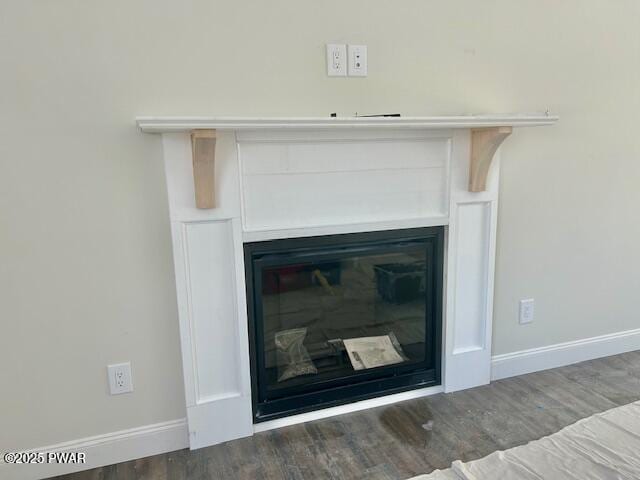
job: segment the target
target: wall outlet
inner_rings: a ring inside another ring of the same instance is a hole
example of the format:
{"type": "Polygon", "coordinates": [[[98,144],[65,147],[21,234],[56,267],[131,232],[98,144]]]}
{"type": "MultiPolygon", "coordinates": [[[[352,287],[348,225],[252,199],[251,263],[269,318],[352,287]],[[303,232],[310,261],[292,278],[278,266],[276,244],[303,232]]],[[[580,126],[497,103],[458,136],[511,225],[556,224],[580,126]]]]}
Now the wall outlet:
{"type": "Polygon", "coordinates": [[[108,377],[110,392],[113,395],[132,392],[133,388],[130,362],[115,364],[107,366],[108,377]]]}
{"type": "Polygon", "coordinates": [[[347,50],[345,44],[326,44],[327,60],[327,76],[347,76],[347,50]]]}
{"type": "Polygon", "coordinates": [[[363,45],[348,45],[348,76],[359,76],[363,77],[367,76],[367,46],[363,45]]]}
{"type": "Polygon", "coordinates": [[[533,322],[534,318],[534,299],[521,299],[519,307],[519,324],[527,324],[533,322]]]}

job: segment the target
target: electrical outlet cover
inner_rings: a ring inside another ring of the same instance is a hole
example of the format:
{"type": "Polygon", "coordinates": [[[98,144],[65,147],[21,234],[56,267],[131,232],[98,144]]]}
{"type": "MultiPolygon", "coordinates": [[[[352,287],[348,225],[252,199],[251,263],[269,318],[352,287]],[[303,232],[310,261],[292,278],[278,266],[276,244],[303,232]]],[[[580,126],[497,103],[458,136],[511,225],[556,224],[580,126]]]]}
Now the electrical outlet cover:
{"type": "Polygon", "coordinates": [[[520,300],[519,313],[519,324],[527,324],[533,322],[534,316],[534,308],[535,306],[534,299],[524,299],[520,300]]]}
{"type": "Polygon", "coordinates": [[[327,76],[347,76],[347,50],[345,44],[326,44],[327,76]]]}
{"type": "Polygon", "coordinates": [[[107,369],[110,392],[113,396],[114,395],[132,392],[133,388],[130,362],[108,365],[107,369]]]}

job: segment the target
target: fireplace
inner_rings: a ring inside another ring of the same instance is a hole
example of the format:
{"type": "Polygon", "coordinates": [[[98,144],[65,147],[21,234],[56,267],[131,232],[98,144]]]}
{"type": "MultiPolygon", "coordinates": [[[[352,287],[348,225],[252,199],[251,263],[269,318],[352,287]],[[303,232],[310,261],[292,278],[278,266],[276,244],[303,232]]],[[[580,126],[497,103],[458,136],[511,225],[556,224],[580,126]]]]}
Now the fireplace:
{"type": "Polygon", "coordinates": [[[255,242],[245,244],[245,255],[254,421],[258,422],[353,401],[440,383],[440,353],[442,318],[443,227],[424,228],[255,242]]]}
{"type": "Polygon", "coordinates": [[[266,430],[424,396],[487,384],[491,380],[492,311],[498,201],[499,145],[515,128],[554,124],[556,116],[517,114],[431,117],[221,118],[217,117],[139,118],[137,123],[144,132],[161,133],[169,203],[189,439],[190,448],[200,448],[266,430]],[[381,351],[383,362],[373,362],[363,348],[370,344],[381,351]]]}

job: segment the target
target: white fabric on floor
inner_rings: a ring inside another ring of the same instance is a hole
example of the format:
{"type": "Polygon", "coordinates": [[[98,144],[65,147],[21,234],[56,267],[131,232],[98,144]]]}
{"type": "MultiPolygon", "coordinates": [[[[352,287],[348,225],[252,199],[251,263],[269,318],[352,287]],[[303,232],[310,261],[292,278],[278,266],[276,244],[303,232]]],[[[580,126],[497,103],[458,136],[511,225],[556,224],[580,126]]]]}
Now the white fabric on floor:
{"type": "Polygon", "coordinates": [[[606,480],[610,479],[631,480],[640,480],[640,401],[616,408],[579,421],[550,436],[504,451],[495,452],[481,459],[465,463],[458,461],[454,461],[450,469],[434,471],[430,474],[416,477],[412,480],[562,480],[606,480]]]}

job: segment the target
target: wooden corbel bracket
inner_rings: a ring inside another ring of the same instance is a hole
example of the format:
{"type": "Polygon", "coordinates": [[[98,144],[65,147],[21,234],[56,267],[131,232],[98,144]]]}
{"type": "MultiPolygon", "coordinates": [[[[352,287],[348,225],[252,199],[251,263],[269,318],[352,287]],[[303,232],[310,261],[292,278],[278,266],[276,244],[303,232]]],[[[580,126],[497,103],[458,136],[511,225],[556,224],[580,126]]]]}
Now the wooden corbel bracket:
{"type": "Polygon", "coordinates": [[[215,161],[216,129],[200,129],[191,131],[191,139],[193,166],[194,185],[195,199],[196,207],[200,209],[210,209],[215,207],[215,161]]]}
{"type": "Polygon", "coordinates": [[[472,129],[471,134],[471,152],[469,178],[469,186],[468,188],[470,192],[481,192],[486,190],[486,183],[489,169],[496,151],[503,141],[507,137],[512,133],[512,127],[504,126],[506,127],[500,127],[472,129]]]}

